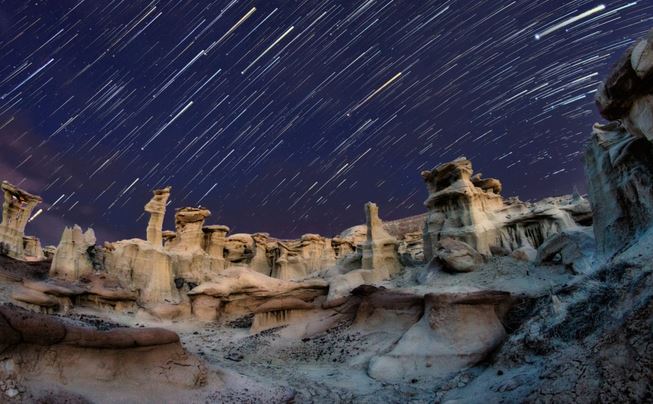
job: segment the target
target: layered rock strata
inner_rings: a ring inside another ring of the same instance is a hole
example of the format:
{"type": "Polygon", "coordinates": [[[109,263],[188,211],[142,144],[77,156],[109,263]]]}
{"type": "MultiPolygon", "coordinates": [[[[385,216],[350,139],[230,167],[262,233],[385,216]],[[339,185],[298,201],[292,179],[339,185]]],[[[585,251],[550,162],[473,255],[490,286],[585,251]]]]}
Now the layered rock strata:
{"type": "Polygon", "coordinates": [[[626,51],[596,93],[596,103],[603,117],[613,122],[606,124],[595,124],[585,157],[589,196],[595,212],[594,227],[599,253],[608,257],[626,248],[653,224],[653,40],[653,30],[646,38],[642,39],[626,51]]]}
{"type": "Polygon", "coordinates": [[[8,255],[15,258],[22,259],[26,257],[24,246],[24,232],[33,210],[42,201],[41,197],[31,194],[13,185],[6,181],[3,181],[0,187],[4,195],[2,214],[2,221],[0,224],[0,242],[8,255]]]}
{"type": "Polygon", "coordinates": [[[171,192],[171,187],[167,187],[162,189],[157,189],[153,191],[153,197],[145,206],[144,210],[150,214],[150,217],[147,228],[147,241],[156,246],[162,246],[163,240],[162,231],[166,208],[167,203],[171,192]]]}
{"type": "Polygon", "coordinates": [[[521,202],[517,199],[504,200],[501,196],[501,182],[493,178],[484,179],[478,174],[473,176],[472,163],[463,157],[451,162],[443,164],[429,171],[421,172],[430,194],[425,204],[429,211],[424,229],[424,257],[427,262],[434,258],[438,241],[443,238],[451,238],[463,241],[482,254],[491,256],[493,250],[503,250],[509,252],[524,247],[536,248],[549,237],[561,231],[577,227],[579,223],[575,219],[587,223],[587,215],[590,211],[589,204],[582,198],[569,196],[556,198],[548,198],[533,204],[521,202]]]}

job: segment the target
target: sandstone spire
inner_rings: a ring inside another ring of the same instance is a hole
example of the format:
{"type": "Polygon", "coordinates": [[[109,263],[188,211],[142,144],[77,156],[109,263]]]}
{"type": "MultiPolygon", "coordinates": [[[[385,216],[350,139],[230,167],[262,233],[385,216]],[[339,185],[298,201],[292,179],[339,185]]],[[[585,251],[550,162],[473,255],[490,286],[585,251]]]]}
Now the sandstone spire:
{"type": "Polygon", "coordinates": [[[154,190],[152,199],[145,205],[145,211],[150,213],[150,219],[147,228],[147,241],[157,247],[162,247],[162,228],[166,209],[166,205],[171,191],[171,187],[166,187],[166,188],[154,190]]]}
{"type": "Polygon", "coordinates": [[[212,213],[207,209],[200,207],[196,208],[186,207],[177,210],[175,217],[176,237],[170,247],[171,250],[178,252],[184,252],[201,251],[204,237],[203,228],[205,219],[212,213]]]}
{"type": "Polygon", "coordinates": [[[378,273],[381,279],[398,272],[401,268],[397,252],[398,241],[384,229],[383,224],[378,214],[378,206],[371,202],[367,202],[365,206],[367,233],[366,241],[363,245],[362,254],[362,269],[371,269],[378,273]]]}

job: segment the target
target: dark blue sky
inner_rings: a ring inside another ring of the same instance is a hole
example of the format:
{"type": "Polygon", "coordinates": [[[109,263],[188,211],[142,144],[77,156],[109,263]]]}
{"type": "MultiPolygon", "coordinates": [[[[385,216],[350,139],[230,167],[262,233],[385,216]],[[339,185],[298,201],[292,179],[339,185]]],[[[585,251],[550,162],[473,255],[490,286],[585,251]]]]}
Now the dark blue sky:
{"type": "Polygon", "coordinates": [[[504,194],[530,199],[584,189],[582,150],[597,116],[592,103],[596,85],[630,42],[653,27],[653,3],[641,1],[380,1],[194,1],[0,0],[0,176],[45,197],[44,213],[31,223],[28,231],[56,243],[65,223],[94,227],[102,239],[144,237],[146,218],[141,213],[154,187],[173,186],[167,226],[172,229],[172,207],[204,205],[214,213],[208,222],[226,224],[239,232],[266,231],[283,238],[313,232],[331,235],[364,220],[363,204],[369,200],[379,203],[382,218],[392,219],[423,212],[426,192],[418,172],[464,154],[473,161],[476,170],[504,181],[504,194]],[[606,8],[537,39],[535,35],[603,4],[606,8]]]}

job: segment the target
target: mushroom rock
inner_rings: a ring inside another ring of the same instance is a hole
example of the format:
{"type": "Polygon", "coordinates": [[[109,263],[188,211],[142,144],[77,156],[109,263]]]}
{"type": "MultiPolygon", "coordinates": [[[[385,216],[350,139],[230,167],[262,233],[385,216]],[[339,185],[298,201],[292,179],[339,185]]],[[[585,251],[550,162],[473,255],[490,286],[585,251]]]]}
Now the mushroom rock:
{"type": "Polygon", "coordinates": [[[428,294],[424,296],[424,313],[419,321],[409,328],[389,352],[373,358],[369,363],[368,374],[375,379],[387,382],[426,381],[445,378],[458,371],[474,365],[486,358],[507,336],[499,314],[505,312],[504,308],[510,304],[511,296],[508,292],[482,291],[476,292],[445,294],[428,294]]]}
{"type": "Polygon", "coordinates": [[[587,201],[580,197],[568,196],[549,198],[533,203],[520,202],[516,197],[505,200],[500,196],[501,188],[501,181],[491,178],[483,179],[480,174],[473,175],[472,162],[463,157],[421,173],[430,194],[425,204],[429,211],[424,227],[423,238],[424,259],[428,262],[435,256],[438,241],[443,238],[451,238],[462,241],[484,255],[492,255],[492,251],[512,251],[526,245],[536,248],[548,237],[563,230],[591,223],[591,211],[587,201]]]}
{"type": "Polygon", "coordinates": [[[375,280],[382,280],[400,271],[401,265],[398,255],[398,241],[384,229],[383,224],[378,214],[378,207],[375,203],[368,202],[365,206],[367,233],[366,240],[362,247],[362,269],[367,270],[373,270],[375,280]]]}
{"type": "Polygon", "coordinates": [[[41,397],[38,401],[61,401],[61,397],[75,397],[71,402],[103,402],[109,397],[122,402],[136,402],[142,400],[143,389],[148,390],[149,395],[154,394],[154,388],[147,387],[154,383],[158,394],[162,388],[168,389],[165,394],[186,394],[182,401],[190,401],[199,394],[205,394],[201,388],[211,382],[218,386],[222,383],[219,379],[212,378],[205,363],[184,350],[176,333],[160,328],[127,328],[105,323],[102,329],[91,322],[73,322],[57,317],[34,313],[14,306],[0,305],[0,343],[3,353],[3,375],[5,379],[19,380],[30,391],[41,391],[41,397]],[[125,386],[134,384],[138,389],[125,388],[116,393],[116,386],[125,386]],[[46,386],[58,386],[56,395],[46,386]]]}
{"type": "Polygon", "coordinates": [[[169,246],[169,250],[174,252],[181,253],[196,252],[202,250],[202,244],[204,236],[202,229],[205,220],[211,213],[208,209],[200,208],[185,207],[177,210],[175,216],[176,238],[169,246]]]}
{"type": "Polygon", "coordinates": [[[20,259],[24,259],[24,242],[23,240],[25,228],[31,216],[33,209],[42,201],[41,197],[29,193],[13,185],[6,181],[3,181],[0,187],[2,189],[4,196],[2,215],[2,221],[0,224],[0,243],[5,245],[8,255],[14,258],[20,259]]]}
{"type": "Polygon", "coordinates": [[[614,122],[605,125],[595,124],[590,142],[585,152],[585,167],[587,172],[589,197],[594,211],[593,227],[599,255],[608,257],[626,248],[653,224],[653,143],[653,73],[651,47],[653,36],[653,29],[646,39],[641,40],[626,52],[597,91],[596,102],[603,117],[614,122]]]}
{"type": "Polygon", "coordinates": [[[162,247],[162,228],[165,215],[166,207],[171,191],[171,187],[167,187],[162,189],[157,189],[153,191],[153,197],[145,206],[144,210],[150,214],[150,217],[147,228],[147,241],[158,247],[162,247]]]}
{"type": "Polygon", "coordinates": [[[269,276],[271,275],[272,269],[268,256],[268,245],[270,242],[269,233],[256,233],[252,235],[253,242],[254,240],[253,256],[249,266],[253,270],[262,274],[269,276]]]}
{"type": "Polygon", "coordinates": [[[92,273],[94,269],[92,255],[96,241],[95,232],[90,227],[84,234],[78,224],[72,228],[66,227],[63,232],[61,240],[57,248],[51,265],[50,276],[62,278],[69,280],[77,280],[81,277],[92,273]]]}

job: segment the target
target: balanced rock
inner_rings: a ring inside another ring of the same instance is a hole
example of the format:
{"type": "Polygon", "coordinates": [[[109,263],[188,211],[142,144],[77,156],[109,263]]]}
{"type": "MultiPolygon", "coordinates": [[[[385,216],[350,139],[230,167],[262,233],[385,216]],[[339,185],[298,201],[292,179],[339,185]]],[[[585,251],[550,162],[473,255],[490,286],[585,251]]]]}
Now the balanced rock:
{"type": "Polygon", "coordinates": [[[166,209],[166,205],[170,195],[171,187],[167,187],[162,189],[157,189],[153,191],[153,197],[145,206],[144,210],[150,214],[150,219],[147,228],[147,241],[158,247],[161,247],[163,242],[162,233],[162,228],[166,209]]]}

